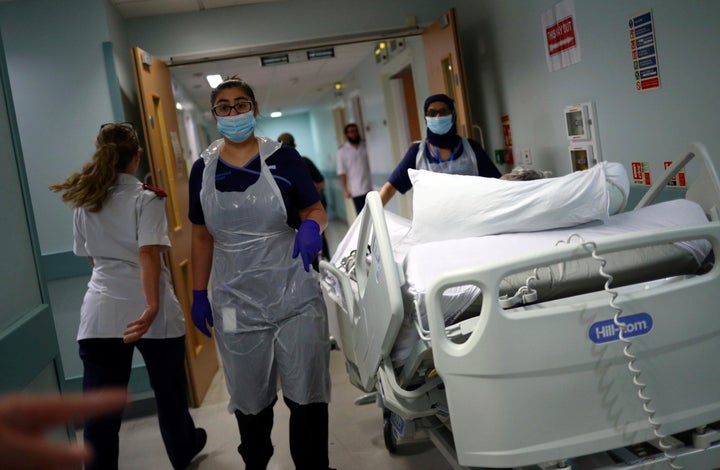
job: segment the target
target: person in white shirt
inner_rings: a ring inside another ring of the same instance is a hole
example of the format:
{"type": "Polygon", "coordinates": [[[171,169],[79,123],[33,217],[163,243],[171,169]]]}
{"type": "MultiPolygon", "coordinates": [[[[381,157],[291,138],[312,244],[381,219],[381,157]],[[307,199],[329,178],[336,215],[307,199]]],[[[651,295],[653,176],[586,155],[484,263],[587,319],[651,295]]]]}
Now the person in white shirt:
{"type": "MultiPolygon", "coordinates": [[[[185,387],[185,331],[184,314],[172,288],[169,270],[163,264],[161,254],[170,247],[163,190],[142,184],[134,175],[138,168],[141,150],[137,134],[131,123],[101,125],[92,160],[62,183],[50,186],[51,191],[62,192],[62,200],[74,207],[74,254],[88,257],[93,269],[80,312],[81,319],[77,338],[83,366],[83,391],[87,392],[106,387],[127,388],[131,370],[134,347],[138,348],[144,359],[156,400],[161,434],[173,469],[185,468],[205,445],[207,437],[205,430],[196,427],[189,413],[185,387]]],[[[85,422],[83,439],[94,448],[95,459],[86,469],[118,469],[118,438],[122,413],[85,422]]]]}
{"type": "Polygon", "coordinates": [[[346,139],[346,143],[337,150],[337,174],[339,175],[345,198],[352,198],[356,210],[358,215],[364,206],[367,193],[373,190],[367,150],[365,144],[360,135],[358,126],[353,123],[345,125],[344,132],[346,139]]]}

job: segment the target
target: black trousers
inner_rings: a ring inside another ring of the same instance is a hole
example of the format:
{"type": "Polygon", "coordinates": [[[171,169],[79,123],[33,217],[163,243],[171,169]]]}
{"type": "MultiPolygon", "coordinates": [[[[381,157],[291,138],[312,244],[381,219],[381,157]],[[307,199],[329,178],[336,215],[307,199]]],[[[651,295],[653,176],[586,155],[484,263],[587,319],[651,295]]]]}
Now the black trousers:
{"type": "MultiPolygon", "coordinates": [[[[289,438],[291,455],[297,470],[324,470],[329,468],[328,447],[328,403],[314,403],[300,405],[284,397],[285,404],[290,408],[289,438]]],[[[246,470],[265,470],[273,452],[271,437],[274,416],[273,409],[276,400],[256,415],[246,415],[236,409],[235,413],[241,436],[241,444],[238,449],[246,465],[246,470]]]]}
{"type": "MultiPolygon", "coordinates": [[[[185,337],[160,339],[141,339],[134,343],[126,344],[119,338],[105,338],[79,340],[79,352],[84,365],[83,390],[87,391],[106,386],[127,387],[131,371],[133,351],[136,346],[144,359],[156,400],[160,430],[167,453],[173,467],[182,467],[188,462],[196,450],[195,425],[188,409],[184,363],[185,337]]],[[[86,470],[98,469],[111,470],[118,469],[119,435],[122,413],[86,422],[84,429],[84,440],[93,446],[95,457],[86,470]]]]}

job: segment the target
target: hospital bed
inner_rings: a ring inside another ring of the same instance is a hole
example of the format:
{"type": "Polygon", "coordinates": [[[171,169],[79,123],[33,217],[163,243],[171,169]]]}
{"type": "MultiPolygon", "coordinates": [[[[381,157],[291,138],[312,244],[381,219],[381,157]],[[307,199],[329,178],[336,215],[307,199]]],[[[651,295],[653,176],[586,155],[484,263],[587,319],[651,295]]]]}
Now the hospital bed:
{"type": "Polygon", "coordinates": [[[499,254],[495,247],[506,235],[486,236],[475,252],[493,251],[489,261],[477,261],[471,254],[472,239],[447,242],[467,260],[446,270],[437,256],[424,281],[418,281],[415,268],[428,261],[427,253],[439,250],[443,242],[414,243],[407,225],[387,222],[397,217],[384,211],[377,193],[370,193],[358,223],[354,256],[340,252],[344,263],[321,261],[321,281],[351,382],[365,392],[377,391],[386,410],[385,437],[388,449],[426,434],[455,468],[717,468],[720,461],[720,336],[718,267],[711,262],[720,247],[720,181],[703,145],[693,143],[668,169],[631,212],[611,217],[605,225],[612,227],[617,216],[628,220],[640,213],[669,214],[672,222],[605,232],[596,224],[529,234],[509,234],[515,245],[537,238],[554,239],[562,243],[499,254]],[[686,192],[686,201],[652,204],[671,178],[692,162],[698,176],[686,192]],[[401,331],[415,331],[416,339],[400,357],[392,358],[401,331]],[[576,272],[592,272],[601,276],[576,287],[560,286],[576,272]],[[651,268],[643,267],[646,260],[655,261],[651,268]],[[606,280],[609,271],[619,280],[606,280]]]}

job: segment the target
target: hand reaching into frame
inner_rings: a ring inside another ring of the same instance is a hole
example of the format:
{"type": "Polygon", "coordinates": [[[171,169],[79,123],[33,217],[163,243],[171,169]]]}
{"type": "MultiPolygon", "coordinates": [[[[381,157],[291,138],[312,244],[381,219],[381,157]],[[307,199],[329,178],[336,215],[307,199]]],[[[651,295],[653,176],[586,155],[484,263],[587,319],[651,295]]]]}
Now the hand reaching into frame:
{"type": "Polygon", "coordinates": [[[88,419],[115,412],[121,411],[127,402],[127,392],[123,389],[106,389],[84,394],[52,395],[10,394],[0,397],[0,467],[6,470],[41,470],[77,469],[92,459],[92,450],[76,443],[49,440],[46,435],[49,430],[66,425],[78,423],[88,419]]]}

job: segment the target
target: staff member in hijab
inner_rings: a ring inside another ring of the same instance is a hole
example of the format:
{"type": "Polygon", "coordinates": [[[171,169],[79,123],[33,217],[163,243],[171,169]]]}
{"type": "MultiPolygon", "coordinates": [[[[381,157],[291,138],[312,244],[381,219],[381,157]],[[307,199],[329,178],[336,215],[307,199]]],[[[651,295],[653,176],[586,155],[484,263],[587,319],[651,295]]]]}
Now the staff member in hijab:
{"type": "Polygon", "coordinates": [[[427,128],[427,139],[413,143],[380,191],[381,200],[385,205],[398,191],[405,194],[412,186],[407,169],[427,170],[440,173],[500,178],[500,173],[478,142],[458,135],[456,127],[456,113],[454,100],[443,94],[436,94],[427,98],[424,104],[424,111],[427,128]]]}
{"type": "Polygon", "coordinates": [[[329,358],[330,347],[326,312],[319,284],[309,271],[322,246],[321,232],[327,225],[327,217],[307,167],[295,149],[254,133],[258,108],[253,89],[239,78],[229,78],[211,92],[212,112],[222,138],[212,143],[194,164],[190,176],[190,217],[192,228],[193,321],[199,330],[209,336],[208,326],[213,326],[222,361],[230,398],[229,409],[237,419],[241,442],[238,448],[248,470],[265,469],[273,454],[271,432],[279,378],[284,401],[290,410],[290,452],[297,470],[328,470],[328,402],[330,398],[329,358]],[[212,301],[207,297],[210,284],[212,301]]]}
{"type": "MultiPolygon", "coordinates": [[[[88,257],[94,269],[81,308],[78,338],[80,356],[83,362],[83,392],[112,386],[126,388],[130,377],[134,347],[142,354],[156,399],[160,430],[170,462],[175,469],[185,468],[206,444],[206,431],[196,427],[188,410],[185,369],[185,329],[184,314],[171,286],[169,271],[162,261],[162,252],[170,247],[163,190],[144,185],[134,176],[138,168],[141,150],[137,134],[130,123],[101,125],[92,160],[62,183],[49,187],[53,191],[63,193],[62,200],[74,206],[74,254],[88,257]]],[[[122,414],[118,412],[108,417],[88,421],[83,429],[84,440],[94,448],[95,458],[85,469],[118,469],[119,433],[122,414]]]]}

